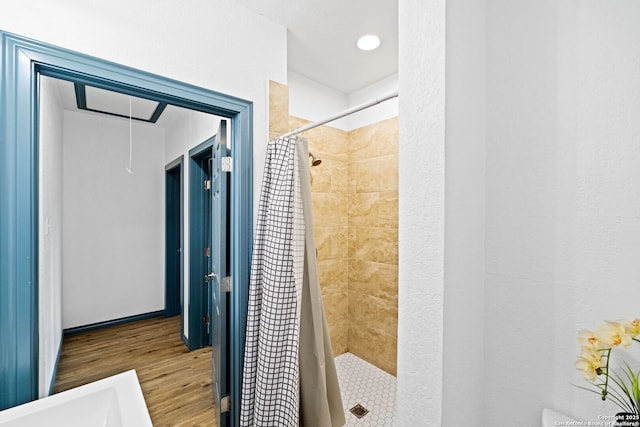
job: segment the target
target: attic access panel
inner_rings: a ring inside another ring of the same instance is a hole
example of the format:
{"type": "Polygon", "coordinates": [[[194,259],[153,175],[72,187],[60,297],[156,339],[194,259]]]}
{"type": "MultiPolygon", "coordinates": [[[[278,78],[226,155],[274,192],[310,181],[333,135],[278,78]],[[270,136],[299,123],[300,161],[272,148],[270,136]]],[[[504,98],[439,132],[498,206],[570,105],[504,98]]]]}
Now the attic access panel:
{"type": "Polygon", "coordinates": [[[131,118],[135,120],[151,123],[155,123],[167,106],[167,103],[155,101],[95,87],[79,83],[74,83],[76,102],[78,109],[120,117],[129,118],[131,113],[131,118]]]}

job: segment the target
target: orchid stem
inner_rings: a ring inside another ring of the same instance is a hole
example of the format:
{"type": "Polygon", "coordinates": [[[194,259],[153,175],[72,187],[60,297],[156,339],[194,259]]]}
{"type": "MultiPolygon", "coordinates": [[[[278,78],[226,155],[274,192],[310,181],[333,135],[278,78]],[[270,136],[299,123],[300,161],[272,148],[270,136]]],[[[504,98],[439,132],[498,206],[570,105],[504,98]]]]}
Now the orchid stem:
{"type": "Polygon", "coordinates": [[[608,389],[609,373],[608,373],[610,354],[612,349],[611,348],[607,350],[607,360],[605,370],[605,377],[606,377],[603,391],[602,392],[602,400],[606,400],[606,397],[608,393],[608,389]]]}

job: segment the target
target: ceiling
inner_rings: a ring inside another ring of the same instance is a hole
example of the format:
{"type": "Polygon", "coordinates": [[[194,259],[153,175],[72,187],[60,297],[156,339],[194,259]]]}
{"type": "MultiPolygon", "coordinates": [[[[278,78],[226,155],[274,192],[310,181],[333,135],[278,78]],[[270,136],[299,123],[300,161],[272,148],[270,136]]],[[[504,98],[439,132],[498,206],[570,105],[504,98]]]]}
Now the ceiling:
{"type": "Polygon", "coordinates": [[[398,68],[398,0],[235,0],[248,8],[288,28],[288,69],[346,94],[350,94],[397,72],[398,68]],[[381,37],[381,45],[377,50],[365,52],[358,49],[356,43],[360,36],[373,33],[381,37]]]}
{"type": "MultiPolygon", "coordinates": [[[[288,28],[288,66],[289,70],[348,95],[397,72],[398,68],[398,0],[236,0],[241,4],[261,15],[288,28]],[[367,34],[377,34],[381,40],[380,48],[372,51],[362,51],[356,47],[357,38],[367,34]]],[[[86,87],[86,110],[96,110],[129,117],[129,96],[92,88],[86,87]]],[[[59,80],[57,84],[64,109],[78,111],[78,106],[73,83],[59,80]]],[[[133,115],[148,120],[159,103],[133,97],[132,107],[133,115]]],[[[172,122],[181,112],[181,108],[170,106],[160,112],[160,125],[172,122]]]]}

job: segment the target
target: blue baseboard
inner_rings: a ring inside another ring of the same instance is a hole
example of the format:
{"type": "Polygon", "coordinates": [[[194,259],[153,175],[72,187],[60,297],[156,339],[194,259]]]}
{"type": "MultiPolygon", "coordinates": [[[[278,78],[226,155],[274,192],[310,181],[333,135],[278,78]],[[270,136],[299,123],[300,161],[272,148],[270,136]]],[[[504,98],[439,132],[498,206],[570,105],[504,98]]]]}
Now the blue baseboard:
{"type": "Polygon", "coordinates": [[[64,335],[61,335],[60,338],[59,342],[57,355],[52,375],[49,386],[48,393],[49,396],[53,394],[53,393],[55,382],[57,375],[57,371],[59,364],[62,350],[63,338],[64,335]]]}
{"type": "Polygon", "coordinates": [[[107,327],[119,325],[147,319],[165,316],[165,310],[161,310],[137,315],[129,316],[117,319],[101,322],[65,329],[63,334],[66,336],[90,331],[107,327]]]}

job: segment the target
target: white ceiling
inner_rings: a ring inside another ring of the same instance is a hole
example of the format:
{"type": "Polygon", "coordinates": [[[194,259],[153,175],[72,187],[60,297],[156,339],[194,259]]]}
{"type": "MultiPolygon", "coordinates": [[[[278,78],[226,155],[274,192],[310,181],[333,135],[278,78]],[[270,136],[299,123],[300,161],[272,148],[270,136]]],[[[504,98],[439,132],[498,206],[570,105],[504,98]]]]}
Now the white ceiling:
{"type": "Polygon", "coordinates": [[[235,0],[248,8],[288,28],[288,69],[344,93],[349,94],[398,72],[398,0],[235,0]],[[381,38],[381,46],[373,51],[365,52],[358,49],[356,43],[360,36],[373,33],[381,38]]]}
{"type": "MultiPolygon", "coordinates": [[[[246,7],[288,28],[288,69],[347,95],[398,72],[398,0],[235,0],[246,7]],[[382,39],[379,49],[366,52],[358,49],[356,45],[357,39],[364,34],[376,34],[382,39]]],[[[90,89],[87,95],[87,102],[92,95],[104,110],[110,111],[118,108],[116,104],[123,99],[128,114],[128,96],[117,94],[101,93],[90,89]]],[[[65,109],[77,111],[73,83],[57,80],[58,90],[65,109]]],[[[180,114],[180,108],[169,106],[161,116],[158,124],[164,125],[180,114]]],[[[140,105],[134,104],[134,112],[143,107],[144,100],[140,100],[140,105]]]]}

